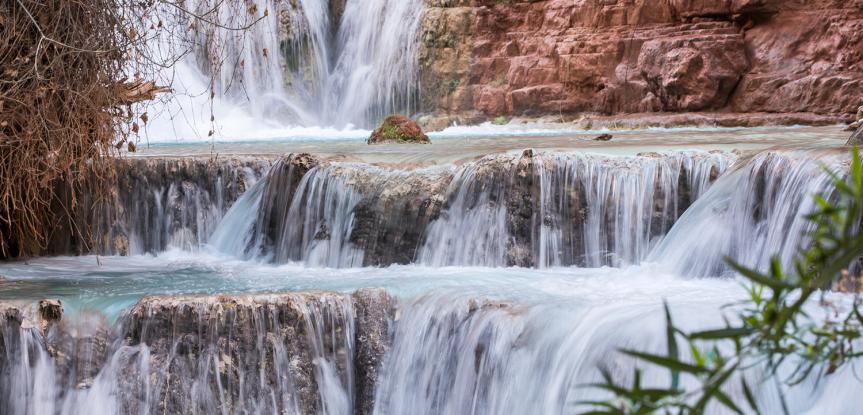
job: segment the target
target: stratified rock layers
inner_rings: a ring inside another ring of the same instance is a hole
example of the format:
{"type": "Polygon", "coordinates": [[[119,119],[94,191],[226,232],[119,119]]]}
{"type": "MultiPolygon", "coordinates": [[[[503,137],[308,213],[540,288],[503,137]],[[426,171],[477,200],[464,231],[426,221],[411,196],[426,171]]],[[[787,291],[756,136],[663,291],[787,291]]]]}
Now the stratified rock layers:
{"type": "Polygon", "coordinates": [[[430,0],[420,35],[420,59],[424,110],[469,119],[504,115],[554,115],[587,112],[606,114],[629,113],[715,111],[750,113],[788,113],[805,112],[850,119],[863,97],[863,0],[547,0],[543,1],[451,0],[430,0]]]}

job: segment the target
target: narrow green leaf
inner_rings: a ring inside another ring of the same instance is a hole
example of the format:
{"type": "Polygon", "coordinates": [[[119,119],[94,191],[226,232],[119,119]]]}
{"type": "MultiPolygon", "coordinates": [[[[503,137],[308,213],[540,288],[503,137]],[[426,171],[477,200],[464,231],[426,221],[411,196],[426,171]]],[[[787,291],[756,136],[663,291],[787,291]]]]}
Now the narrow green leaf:
{"type": "Polygon", "coordinates": [[[701,331],[688,334],[687,338],[701,340],[713,340],[734,339],[746,336],[752,334],[755,330],[745,327],[728,327],[730,328],[711,330],[701,331]]]}
{"type": "Polygon", "coordinates": [[[743,266],[730,259],[727,259],[728,264],[737,272],[746,278],[759,284],[767,286],[775,290],[780,289],[790,290],[795,288],[795,286],[782,281],[777,280],[761,274],[756,271],[743,266]]]}
{"type": "MultiPolygon", "coordinates": [[[[664,301],[664,308],[666,320],[666,332],[668,352],[668,358],[677,361],[679,360],[679,352],[675,334],[675,330],[672,319],[668,303],[664,301]]],[[[671,372],[671,389],[676,391],[679,387],[680,379],[680,372],[672,369],[671,372]]]]}
{"type": "Polygon", "coordinates": [[[702,374],[710,372],[707,369],[682,362],[678,360],[646,353],[630,350],[622,350],[622,352],[630,356],[670,369],[693,374],[702,374]]]}
{"type": "Polygon", "coordinates": [[[741,381],[742,387],[746,400],[750,407],[756,414],[760,414],[754,395],[744,377],[741,381]]]}
{"type": "Polygon", "coordinates": [[[743,411],[723,392],[720,390],[716,390],[715,393],[717,400],[737,414],[743,415],[743,411]]]}
{"type": "Polygon", "coordinates": [[[852,171],[852,177],[853,183],[858,191],[863,187],[863,166],[861,166],[861,160],[859,150],[855,144],[852,150],[852,163],[851,167],[852,171]]]}

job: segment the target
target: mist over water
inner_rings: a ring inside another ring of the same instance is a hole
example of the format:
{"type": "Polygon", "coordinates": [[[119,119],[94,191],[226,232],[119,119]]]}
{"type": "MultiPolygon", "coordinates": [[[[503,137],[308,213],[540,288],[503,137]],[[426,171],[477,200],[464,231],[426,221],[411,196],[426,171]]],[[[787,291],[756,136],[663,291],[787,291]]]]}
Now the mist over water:
{"type": "Polygon", "coordinates": [[[146,129],[146,137],[153,143],[178,139],[195,141],[210,140],[209,131],[218,139],[278,138],[295,137],[320,139],[362,136],[385,116],[394,112],[412,114],[417,111],[417,34],[424,7],[422,0],[346,1],[341,11],[327,0],[304,0],[289,2],[271,0],[237,1],[196,0],[185,5],[191,10],[203,13],[216,10],[206,16],[213,23],[184,21],[173,7],[164,7],[159,20],[173,23],[178,28],[189,27],[180,37],[183,41],[164,35],[153,41],[166,59],[179,56],[177,63],[159,73],[159,81],[172,86],[174,92],[151,110],[154,119],[146,129]]]}

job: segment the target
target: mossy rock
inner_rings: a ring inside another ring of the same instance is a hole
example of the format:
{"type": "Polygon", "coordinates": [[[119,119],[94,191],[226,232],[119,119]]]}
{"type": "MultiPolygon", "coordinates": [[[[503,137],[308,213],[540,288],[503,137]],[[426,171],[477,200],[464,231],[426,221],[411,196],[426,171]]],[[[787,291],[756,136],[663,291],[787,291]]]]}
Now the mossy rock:
{"type": "Polygon", "coordinates": [[[368,144],[393,143],[402,144],[431,144],[430,140],[417,123],[406,116],[394,114],[386,117],[382,125],[372,133],[371,137],[367,141],[368,144]]]}

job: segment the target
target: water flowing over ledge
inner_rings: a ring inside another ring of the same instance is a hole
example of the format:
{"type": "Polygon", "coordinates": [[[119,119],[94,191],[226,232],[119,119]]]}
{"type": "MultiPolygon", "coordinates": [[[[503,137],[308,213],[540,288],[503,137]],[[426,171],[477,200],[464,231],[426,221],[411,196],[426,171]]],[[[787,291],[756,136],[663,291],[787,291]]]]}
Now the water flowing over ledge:
{"type": "MultiPolygon", "coordinates": [[[[568,413],[579,400],[596,398],[594,391],[579,386],[599,379],[596,366],[603,363],[624,379],[635,362],[614,353],[615,348],[636,346],[660,352],[664,346],[660,336],[649,335],[663,329],[662,309],[645,280],[620,292],[627,302],[606,297],[585,286],[591,294],[575,297],[559,294],[537,303],[492,300],[450,293],[400,300],[382,290],[364,289],[350,294],[319,292],[200,297],[148,297],[139,302],[112,327],[94,315],[61,318],[25,307],[0,306],[0,394],[10,398],[0,402],[2,412],[19,414],[208,413],[368,414],[403,413],[438,414],[568,413]]],[[[670,299],[679,313],[678,324],[696,327],[719,323],[720,317],[711,310],[736,296],[728,291],[735,283],[715,281],[671,283],[670,299]]],[[[841,408],[837,402],[850,402],[861,391],[852,370],[844,370],[819,383],[808,382],[786,391],[793,414],[827,408],[841,408]]],[[[774,388],[762,387],[756,390],[757,398],[767,414],[781,410],[774,388]]],[[[667,373],[648,367],[642,378],[652,385],[666,382],[667,373]]],[[[728,390],[730,396],[743,399],[741,390],[728,390]]],[[[747,373],[757,379],[757,369],[747,373]]]]}
{"type": "Polygon", "coordinates": [[[392,299],[381,290],[361,290],[351,295],[331,293],[300,293],[228,297],[150,297],[139,302],[111,331],[103,321],[77,318],[69,322],[24,314],[27,310],[0,305],[0,395],[7,397],[0,404],[3,413],[20,414],[136,413],[147,414],[202,412],[207,413],[305,413],[348,414],[369,411],[380,359],[387,346],[392,299]]]}
{"type": "Polygon", "coordinates": [[[621,157],[549,152],[538,153],[528,150],[522,154],[490,156],[461,166],[438,167],[411,171],[384,169],[363,164],[318,162],[308,156],[292,156],[277,164],[269,173],[264,190],[248,194],[257,201],[243,201],[243,205],[260,208],[255,226],[249,225],[247,215],[237,216],[245,225],[225,221],[221,226],[253,232],[249,245],[240,251],[230,242],[218,248],[248,258],[261,258],[278,263],[300,261],[312,266],[343,267],[419,263],[434,266],[464,265],[479,266],[596,266],[638,263],[693,201],[734,161],[733,153],[684,152],[621,157]]]}
{"type": "MultiPolygon", "coordinates": [[[[753,154],[687,151],[611,156],[572,151],[525,151],[487,156],[468,162],[404,170],[293,153],[272,163],[264,160],[132,160],[121,176],[116,197],[83,219],[113,232],[103,248],[126,254],[149,252],[153,255],[104,258],[106,266],[67,270],[57,264],[84,264],[89,258],[51,258],[27,267],[3,266],[11,281],[0,284],[0,298],[62,298],[69,314],[59,320],[22,303],[0,304],[0,394],[16,398],[2,401],[0,412],[34,414],[207,412],[292,413],[557,413],[573,411],[574,402],[599,395],[578,386],[598,380],[597,365],[604,365],[625,382],[635,363],[613,351],[622,346],[662,351],[662,301],[667,299],[680,325],[695,329],[722,324],[717,309],[746,295],[723,264],[726,254],[748,265],[762,265],[773,252],[788,262],[805,239],[812,194],[832,192],[822,165],[842,169],[848,158],[837,151],[773,150],[753,154]],[[155,291],[166,296],[140,298],[155,291]]],[[[786,391],[792,413],[841,412],[862,390],[850,368],[818,383],[804,383],[786,391]]],[[[756,397],[766,412],[782,411],[775,388],[759,386],[756,397]]],[[[666,373],[647,369],[643,380],[657,385],[666,380],[666,373]]],[[[839,308],[850,299],[839,294],[828,294],[839,308]]],[[[730,389],[728,395],[740,399],[742,391],[730,389]]],[[[746,376],[760,377],[756,367],[746,376]]]]}
{"type": "Polygon", "coordinates": [[[681,276],[718,276],[729,272],[723,261],[727,255],[749,266],[763,266],[775,252],[788,264],[810,230],[804,216],[814,208],[812,195],[832,192],[824,165],[840,169],[847,157],[834,151],[795,150],[767,151],[739,159],[736,153],[688,151],[611,156],[572,152],[526,150],[520,154],[491,155],[465,164],[401,170],[361,163],[324,160],[308,154],[292,154],[273,163],[259,159],[215,161],[134,159],[123,163],[114,198],[106,202],[84,201],[77,224],[99,238],[94,246],[68,232],[58,232],[51,253],[157,254],[174,248],[189,251],[214,250],[245,259],[279,264],[299,262],[307,266],[339,268],[415,263],[430,266],[547,267],[574,266],[590,268],[639,264],[645,261],[665,264],[681,276]]]}

